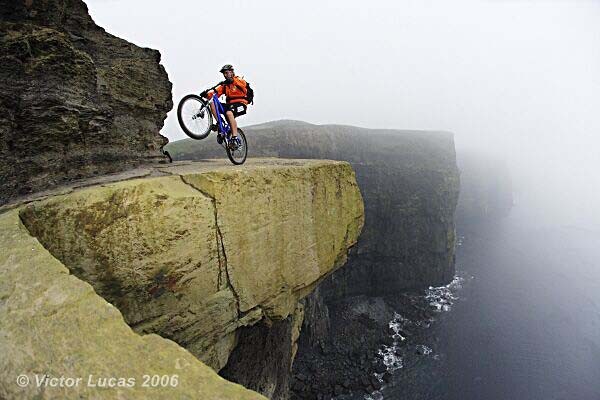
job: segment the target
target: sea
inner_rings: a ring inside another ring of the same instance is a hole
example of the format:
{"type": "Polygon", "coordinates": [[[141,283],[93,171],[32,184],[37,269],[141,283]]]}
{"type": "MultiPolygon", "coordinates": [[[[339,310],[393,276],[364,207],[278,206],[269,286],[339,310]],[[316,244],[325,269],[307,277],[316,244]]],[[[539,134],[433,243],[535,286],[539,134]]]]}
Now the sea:
{"type": "Polygon", "coordinates": [[[457,245],[456,275],[450,284],[403,296],[410,296],[413,303],[430,311],[427,318],[417,318],[399,308],[389,324],[394,343],[381,348],[376,356],[382,358],[389,372],[378,376],[383,384],[381,389],[363,397],[369,400],[391,399],[532,400],[600,400],[600,227],[581,222],[569,223],[536,213],[526,204],[516,203],[509,216],[461,228],[457,245]]]}

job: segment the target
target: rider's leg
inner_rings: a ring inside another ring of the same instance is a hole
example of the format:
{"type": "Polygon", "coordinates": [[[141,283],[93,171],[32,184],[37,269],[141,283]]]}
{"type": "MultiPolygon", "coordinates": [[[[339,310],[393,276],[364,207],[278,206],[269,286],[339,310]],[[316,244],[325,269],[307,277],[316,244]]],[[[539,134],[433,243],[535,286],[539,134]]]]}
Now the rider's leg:
{"type": "Polygon", "coordinates": [[[215,119],[215,121],[217,120],[216,111],[215,105],[214,102],[210,102],[210,106],[212,114],[215,119]]]}
{"type": "Polygon", "coordinates": [[[215,102],[210,102],[210,106],[211,112],[214,118],[212,124],[210,128],[211,130],[217,132],[218,130],[218,125],[217,127],[218,121],[216,110],[216,107],[214,103],[215,102]]]}
{"type": "Polygon", "coordinates": [[[225,115],[231,127],[232,137],[236,137],[237,135],[237,123],[234,116],[232,111],[226,111],[225,115]]]}

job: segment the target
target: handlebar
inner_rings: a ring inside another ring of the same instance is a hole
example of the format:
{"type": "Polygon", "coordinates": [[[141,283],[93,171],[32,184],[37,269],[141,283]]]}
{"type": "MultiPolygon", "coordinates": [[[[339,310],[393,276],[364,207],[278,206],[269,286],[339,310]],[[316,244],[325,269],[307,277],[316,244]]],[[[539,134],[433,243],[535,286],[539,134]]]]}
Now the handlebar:
{"type": "Polygon", "coordinates": [[[209,91],[214,90],[223,83],[221,82],[214,86],[208,89],[207,89],[200,93],[200,97],[208,99],[207,95],[209,91]]]}

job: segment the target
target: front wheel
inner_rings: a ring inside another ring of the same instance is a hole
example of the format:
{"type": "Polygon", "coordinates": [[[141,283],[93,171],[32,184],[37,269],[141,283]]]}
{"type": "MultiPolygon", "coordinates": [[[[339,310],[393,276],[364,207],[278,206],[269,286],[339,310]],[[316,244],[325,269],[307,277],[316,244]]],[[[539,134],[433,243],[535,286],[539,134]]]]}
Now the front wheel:
{"type": "Polygon", "coordinates": [[[210,134],[213,117],[208,102],[204,100],[199,96],[192,94],[184,96],[179,103],[177,111],[177,115],[179,123],[183,131],[190,137],[194,139],[204,139],[210,134]]]}
{"type": "Polygon", "coordinates": [[[247,155],[247,141],[245,135],[242,130],[238,128],[238,136],[241,142],[236,149],[231,149],[228,145],[226,149],[228,157],[233,164],[238,165],[242,164],[245,162],[247,155]]]}

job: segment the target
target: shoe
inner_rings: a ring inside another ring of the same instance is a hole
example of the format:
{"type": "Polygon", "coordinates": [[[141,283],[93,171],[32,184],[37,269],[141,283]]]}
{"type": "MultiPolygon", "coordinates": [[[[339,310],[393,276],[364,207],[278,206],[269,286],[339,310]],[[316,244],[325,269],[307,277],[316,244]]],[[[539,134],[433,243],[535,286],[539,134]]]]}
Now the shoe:
{"type": "Polygon", "coordinates": [[[238,137],[234,137],[230,139],[229,143],[230,149],[234,150],[238,149],[241,143],[239,138],[238,137]]]}
{"type": "Polygon", "coordinates": [[[217,142],[218,144],[222,144],[223,140],[223,139],[222,135],[218,134],[217,135],[217,142]]]}
{"type": "Polygon", "coordinates": [[[212,124],[210,128],[211,131],[216,132],[218,131],[218,126],[216,124],[212,124]]]}

